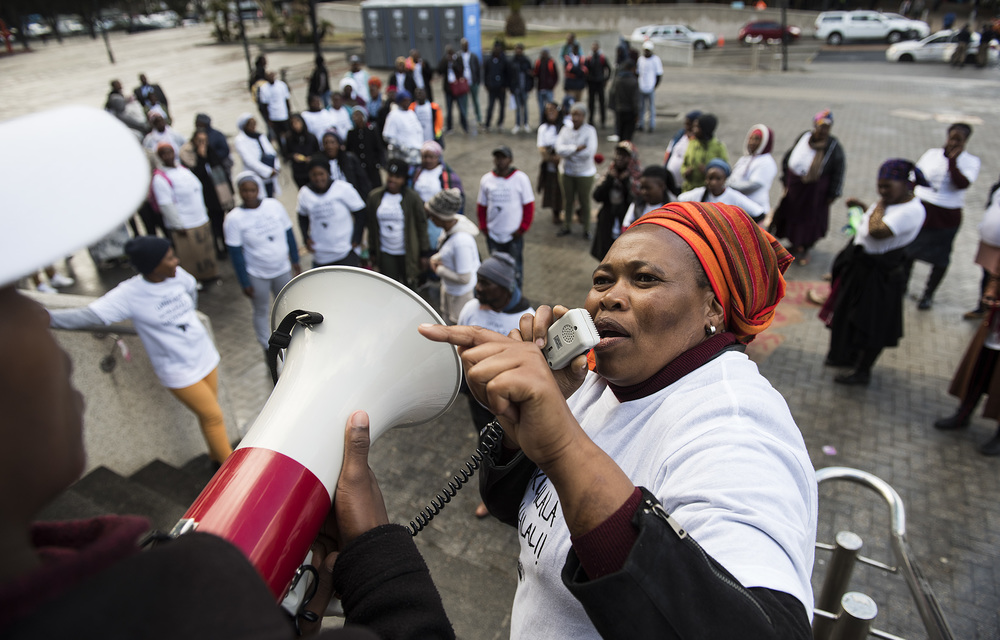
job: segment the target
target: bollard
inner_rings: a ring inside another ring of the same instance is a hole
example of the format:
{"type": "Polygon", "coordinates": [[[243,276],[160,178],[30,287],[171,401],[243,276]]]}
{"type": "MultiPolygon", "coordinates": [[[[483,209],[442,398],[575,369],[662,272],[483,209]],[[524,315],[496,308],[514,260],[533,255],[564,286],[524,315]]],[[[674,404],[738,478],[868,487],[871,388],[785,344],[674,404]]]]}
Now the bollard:
{"type": "Polygon", "coordinates": [[[841,600],[841,609],[835,622],[833,630],[830,636],[830,640],[865,640],[871,629],[872,622],[876,616],[878,611],[876,603],[867,595],[857,592],[847,592],[841,600]]]}
{"type": "MultiPolygon", "coordinates": [[[[842,531],[835,536],[835,546],[816,605],[817,608],[835,614],[841,607],[842,599],[848,588],[858,554],[863,544],[861,538],[852,532],[842,531]]],[[[815,640],[828,640],[835,625],[833,620],[817,617],[814,621],[813,635],[815,640]]]]}

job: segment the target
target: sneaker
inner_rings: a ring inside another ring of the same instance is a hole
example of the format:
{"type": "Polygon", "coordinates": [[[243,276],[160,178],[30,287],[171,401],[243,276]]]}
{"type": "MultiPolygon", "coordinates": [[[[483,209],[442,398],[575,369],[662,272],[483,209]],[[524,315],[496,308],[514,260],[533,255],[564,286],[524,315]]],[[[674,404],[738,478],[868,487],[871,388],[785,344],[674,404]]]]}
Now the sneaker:
{"type": "Polygon", "coordinates": [[[515,135],[519,134],[521,130],[519,126],[516,126],[511,129],[511,133],[515,135]]]}
{"type": "Polygon", "coordinates": [[[37,285],[36,290],[41,293],[56,294],[60,292],[48,283],[42,282],[37,285]]]}
{"type": "Polygon", "coordinates": [[[928,296],[924,295],[919,301],[917,306],[918,310],[924,311],[932,309],[932,299],[928,296]]]}
{"type": "Polygon", "coordinates": [[[617,134],[613,134],[606,137],[607,141],[616,143],[620,141],[620,137],[617,134]]]}
{"type": "Polygon", "coordinates": [[[985,316],[986,310],[977,308],[971,311],[969,311],[963,314],[963,319],[968,320],[977,320],[981,319],[985,316]]]}
{"type": "Polygon", "coordinates": [[[49,278],[49,282],[52,286],[57,288],[74,286],[75,281],[72,277],[65,276],[57,272],[53,277],[49,278]]]}
{"type": "Polygon", "coordinates": [[[583,239],[588,240],[591,238],[589,231],[584,231],[583,234],[583,239]]]}
{"type": "Polygon", "coordinates": [[[560,229],[557,233],[557,237],[563,237],[567,236],[571,234],[571,230],[570,229],[562,228],[564,229],[560,229]]]}

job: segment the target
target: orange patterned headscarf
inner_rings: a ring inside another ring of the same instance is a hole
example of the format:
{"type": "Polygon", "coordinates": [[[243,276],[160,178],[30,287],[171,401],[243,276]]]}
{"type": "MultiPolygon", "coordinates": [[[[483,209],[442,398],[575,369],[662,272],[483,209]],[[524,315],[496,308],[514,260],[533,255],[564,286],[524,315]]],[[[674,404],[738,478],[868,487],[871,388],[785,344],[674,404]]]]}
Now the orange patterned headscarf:
{"type": "Polygon", "coordinates": [[[668,204],[641,217],[633,224],[657,224],[675,233],[691,247],[705,271],[712,288],[723,309],[726,326],[743,345],[750,342],[771,323],[776,306],[785,293],[785,282],[782,275],[793,259],[786,249],[772,236],[758,227],[741,208],[720,203],[676,202],[668,204]]]}

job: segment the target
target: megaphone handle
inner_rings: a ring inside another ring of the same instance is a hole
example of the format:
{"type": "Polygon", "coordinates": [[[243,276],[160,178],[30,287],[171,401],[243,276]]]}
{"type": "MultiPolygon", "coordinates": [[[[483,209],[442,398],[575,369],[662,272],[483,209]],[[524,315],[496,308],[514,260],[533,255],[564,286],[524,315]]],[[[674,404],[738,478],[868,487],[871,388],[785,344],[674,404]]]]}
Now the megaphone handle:
{"type": "Polygon", "coordinates": [[[267,360],[273,384],[277,384],[278,377],[277,360],[281,350],[285,349],[289,346],[291,339],[291,332],[296,324],[300,324],[304,326],[309,326],[323,322],[323,317],[321,313],[296,309],[287,314],[272,333],[268,341],[267,360]]]}
{"type": "Polygon", "coordinates": [[[480,445],[465,464],[430,502],[427,506],[421,510],[407,528],[410,532],[411,536],[415,536],[428,525],[431,521],[471,479],[482,464],[485,457],[495,454],[499,448],[503,437],[503,428],[497,420],[493,420],[484,429],[480,437],[480,445]]]}

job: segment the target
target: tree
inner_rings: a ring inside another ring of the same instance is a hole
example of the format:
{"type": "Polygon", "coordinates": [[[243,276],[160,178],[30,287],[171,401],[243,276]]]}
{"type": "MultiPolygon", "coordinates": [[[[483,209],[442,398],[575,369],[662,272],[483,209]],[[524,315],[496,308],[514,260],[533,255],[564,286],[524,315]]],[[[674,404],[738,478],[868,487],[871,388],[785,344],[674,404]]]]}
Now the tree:
{"type": "Polygon", "coordinates": [[[523,37],[526,33],[526,25],[523,17],[520,11],[524,4],[524,0],[507,0],[507,4],[510,10],[510,13],[505,23],[505,35],[511,37],[523,37]]]}

